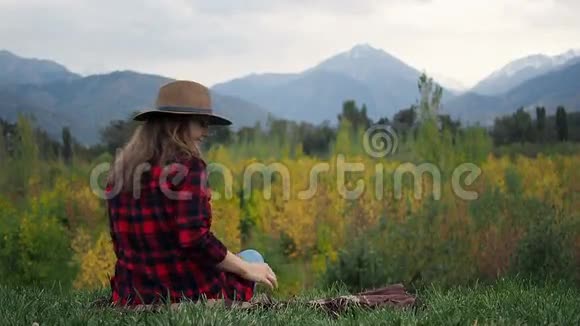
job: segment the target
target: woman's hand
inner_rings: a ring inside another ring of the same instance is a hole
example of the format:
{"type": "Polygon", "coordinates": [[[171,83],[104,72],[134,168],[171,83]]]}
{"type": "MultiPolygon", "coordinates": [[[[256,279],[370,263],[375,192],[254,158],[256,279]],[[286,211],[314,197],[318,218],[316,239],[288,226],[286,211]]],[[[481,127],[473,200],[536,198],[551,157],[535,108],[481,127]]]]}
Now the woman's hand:
{"type": "Polygon", "coordinates": [[[216,266],[221,270],[236,274],[243,278],[254,282],[266,284],[272,289],[277,286],[277,277],[267,263],[254,263],[246,262],[236,255],[228,251],[226,256],[222,262],[216,266]]]}
{"type": "Polygon", "coordinates": [[[272,289],[278,286],[277,281],[277,277],[273,271],[267,263],[251,263],[247,262],[244,267],[244,271],[239,275],[243,278],[254,282],[266,284],[268,286],[272,289]]]}

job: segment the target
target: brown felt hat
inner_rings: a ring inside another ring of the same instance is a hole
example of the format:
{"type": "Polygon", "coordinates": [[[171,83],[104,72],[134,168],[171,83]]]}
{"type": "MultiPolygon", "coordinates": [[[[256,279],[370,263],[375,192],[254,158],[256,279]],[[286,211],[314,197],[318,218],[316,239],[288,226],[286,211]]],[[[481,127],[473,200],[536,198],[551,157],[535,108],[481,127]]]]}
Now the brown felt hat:
{"type": "Polygon", "coordinates": [[[156,102],[155,109],[148,110],[138,113],[133,119],[139,121],[143,121],[161,115],[166,115],[203,116],[208,118],[209,125],[231,125],[232,123],[229,119],[220,116],[213,113],[210,94],[208,88],[198,83],[191,81],[175,81],[164,85],[160,88],[156,102]]]}

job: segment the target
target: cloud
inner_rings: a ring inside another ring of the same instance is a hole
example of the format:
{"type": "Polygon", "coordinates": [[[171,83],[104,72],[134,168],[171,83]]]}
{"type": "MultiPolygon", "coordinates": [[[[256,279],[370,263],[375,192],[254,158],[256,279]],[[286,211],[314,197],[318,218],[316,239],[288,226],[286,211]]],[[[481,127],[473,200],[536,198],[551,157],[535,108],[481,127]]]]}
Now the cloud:
{"type": "Polygon", "coordinates": [[[580,23],[576,16],[580,2],[572,0],[514,0],[510,1],[418,0],[359,0],[289,0],[283,1],[249,0],[243,1],[209,0],[126,0],[122,1],[60,0],[45,1],[39,0],[0,0],[0,47],[22,55],[56,60],[81,73],[91,73],[122,69],[129,69],[165,75],[170,77],[195,79],[210,84],[254,72],[286,72],[303,70],[329,56],[363,42],[382,48],[417,68],[436,71],[470,84],[511,60],[527,54],[540,52],[557,53],[572,47],[579,47],[580,23]]]}
{"type": "Polygon", "coordinates": [[[49,4],[41,2],[35,3],[15,3],[9,6],[5,5],[0,6],[0,19],[4,27],[0,31],[0,39],[7,44],[1,46],[20,48],[25,52],[52,53],[54,57],[65,58],[65,63],[107,65],[120,67],[125,64],[138,63],[144,65],[166,60],[194,60],[204,58],[225,51],[242,51],[246,43],[243,35],[237,32],[233,26],[224,26],[218,19],[198,14],[186,5],[175,2],[170,6],[163,5],[164,1],[139,1],[131,0],[118,2],[110,0],[100,1],[60,1],[49,4]]]}
{"type": "Polygon", "coordinates": [[[578,20],[578,12],[580,12],[580,1],[574,0],[533,0],[522,10],[522,8],[516,8],[522,11],[522,14],[530,24],[536,27],[547,29],[561,29],[578,28],[580,25],[580,20],[578,20]]]}
{"type": "Polygon", "coordinates": [[[249,0],[241,1],[219,0],[208,1],[202,0],[194,0],[191,5],[202,12],[220,15],[225,14],[269,13],[275,12],[296,11],[321,11],[329,13],[340,13],[357,14],[366,13],[375,8],[381,1],[373,0],[362,0],[358,1],[344,0],[289,0],[283,1],[261,0],[249,0]]]}

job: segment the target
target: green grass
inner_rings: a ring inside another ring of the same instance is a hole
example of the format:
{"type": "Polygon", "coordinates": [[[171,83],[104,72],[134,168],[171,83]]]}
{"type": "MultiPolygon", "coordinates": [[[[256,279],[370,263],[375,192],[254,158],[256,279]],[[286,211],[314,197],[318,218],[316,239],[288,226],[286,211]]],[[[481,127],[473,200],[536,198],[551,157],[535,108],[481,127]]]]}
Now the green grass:
{"type": "MultiPolygon", "coordinates": [[[[380,324],[397,325],[473,325],[477,321],[477,325],[526,325],[552,324],[563,325],[580,324],[580,293],[578,289],[562,283],[555,283],[537,286],[521,281],[500,281],[493,285],[443,290],[432,288],[417,293],[425,305],[421,308],[406,311],[387,309],[371,311],[355,310],[336,319],[331,318],[324,313],[298,304],[282,310],[262,310],[244,311],[190,304],[179,311],[145,312],[123,312],[109,308],[90,308],[89,303],[98,298],[106,295],[106,291],[91,292],[69,292],[61,290],[56,287],[49,290],[0,286],[0,325],[32,325],[34,321],[42,325],[128,325],[132,324],[157,325],[195,325],[202,324],[225,325],[279,325],[318,325],[337,324],[358,325],[363,324],[376,325],[380,324]]],[[[324,296],[323,292],[311,292],[304,295],[301,299],[324,296]]]]}

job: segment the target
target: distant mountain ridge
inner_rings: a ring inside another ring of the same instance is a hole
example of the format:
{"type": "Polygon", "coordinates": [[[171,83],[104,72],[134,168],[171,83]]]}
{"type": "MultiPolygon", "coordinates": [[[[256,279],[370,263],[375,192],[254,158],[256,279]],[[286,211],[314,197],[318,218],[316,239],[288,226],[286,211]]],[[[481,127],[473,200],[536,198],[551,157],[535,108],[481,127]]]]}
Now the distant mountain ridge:
{"type": "Polygon", "coordinates": [[[500,69],[495,71],[487,77],[476,84],[470,91],[484,95],[499,95],[507,92],[528,80],[577,61],[580,60],[580,50],[571,49],[561,54],[554,56],[549,56],[541,54],[530,55],[510,62],[500,69]]]}
{"type": "MultiPolygon", "coordinates": [[[[30,72],[20,77],[19,82],[7,83],[0,86],[0,118],[15,122],[19,114],[34,116],[38,125],[59,140],[62,127],[69,126],[74,137],[82,143],[90,145],[99,141],[99,131],[112,120],[127,119],[132,112],[150,108],[154,105],[159,87],[172,80],[166,77],[129,71],[121,71],[84,77],[71,73],[64,67],[50,61],[18,58],[8,57],[9,63],[17,61],[20,71],[30,72]],[[30,81],[25,80],[26,76],[32,76],[30,81]],[[22,62],[30,62],[29,68],[22,62]],[[47,70],[56,73],[46,74],[47,70]]],[[[270,113],[252,103],[230,96],[225,96],[212,92],[213,105],[216,112],[232,119],[236,127],[252,126],[257,122],[266,123],[270,113]]],[[[0,75],[0,80],[5,80],[8,74],[0,75]]],[[[0,71],[16,71],[16,69],[0,69],[0,71]]],[[[8,64],[0,61],[0,68],[8,64]]]]}
{"type": "Polygon", "coordinates": [[[537,106],[545,106],[548,112],[554,111],[560,104],[570,111],[580,111],[580,61],[568,65],[564,65],[559,69],[554,70],[526,81],[504,94],[496,96],[481,95],[473,92],[469,92],[449,101],[444,104],[444,110],[454,116],[468,122],[480,122],[484,124],[491,124],[496,116],[514,112],[517,108],[522,107],[530,110],[537,106]]]}
{"type": "Polygon", "coordinates": [[[421,73],[397,58],[383,51],[366,44],[359,44],[347,51],[337,54],[302,72],[290,74],[271,74],[251,75],[215,85],[211,88],[221,93],[236,96],[258,104],[279,116],[294,120],[304,120],[317,123],[327,120],[334,122],[345,100],[354,100],[367,106],[369,116],[375,119],[392,115],[402,108],[415,104],[417,97],[417,81],[421,73]]]}
{"type": "Polygon", "coordinates": [[[355,46],[347,52],[340,53],[322,62],[311,69],[315,71],[325,70],[343,74],[365,85],[369,89],[373,100],[367,103],[370,115],[377,119],[386,116],[391,116],[399,110],[413,104],[417,98],[417,81],[421,72],[381,49],[374,48],[368,44],[360,44],[355,46]]]}
{"type": "Polygon", "coordinates": [[[19,84],[42,84],[57,81],[79,79],[80,75],[70,72],[66,67],[50,60],[45,60],[25,58],[20,57],[6,50],[0,50],[0,85],[19,84]]]}

